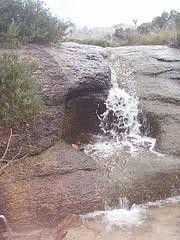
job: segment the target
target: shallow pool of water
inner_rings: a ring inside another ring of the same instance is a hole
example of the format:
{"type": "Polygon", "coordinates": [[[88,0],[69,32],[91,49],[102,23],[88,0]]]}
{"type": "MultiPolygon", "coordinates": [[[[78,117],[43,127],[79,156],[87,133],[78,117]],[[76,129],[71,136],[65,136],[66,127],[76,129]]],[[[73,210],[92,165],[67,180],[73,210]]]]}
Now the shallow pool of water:
{"type": "Polygon", "coordinates": [[[99,212],[87,215],[84,217],[83,223],[80,227],[69,230],[64,240],[180,240],[180,200],[167,202],[159,202],[147,204],[143,206],[136,206],[129,211],[124,209],[115,210],[103,212],[99,212]]]}

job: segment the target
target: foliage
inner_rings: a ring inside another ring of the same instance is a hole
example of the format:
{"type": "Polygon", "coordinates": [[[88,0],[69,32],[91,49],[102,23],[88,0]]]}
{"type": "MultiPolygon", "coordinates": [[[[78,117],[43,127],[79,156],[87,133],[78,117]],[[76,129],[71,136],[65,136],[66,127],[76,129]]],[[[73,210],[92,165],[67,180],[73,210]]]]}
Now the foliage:
{"type": "MultiPolygon", "coordinates": [[[[170,13],[166,12],[164,12],[159,16],[155,17],[152,21],[152,22],[147,23],[143,23],[139,26],[137,28],[129,27],[124,27],[124,28],[119,25],[120,27],[115,28],[113,39],[116,46],[118,44],[122,46],[126,45],[155,44],[170,44],[175,46],[178,47],[180,46],[179,34],[180,30],[180,13],[174,10],[173,9],[170,13]]],[[[136,25],[137,22],[134,22],[136,20],[133,20],[134,24],[136,25]]]]}
{"type": "Polygon", "coordinates": [[[167,12],[164,12],[160,15],[162,16],[158,16],[153,19],[151,25],[152,25],[152,29],[158,30],[163,29],[165,28],[169,20],[170,16],[167,12]]]}
{"type": "Polygon", "coordinates": [[[13,20],[12,22],[8,27],[6,33],[5,32],[1,32],[0,35],[0,44],[2,44],[2,46],[8,48],[12,48],[19,45],[19,39],[18,35],[19,33],[19,29],[17,25],[13,20]]]}
{"type": "Polygon", "coordinates": [[[137,31],[141,34],[150,34],[151,32],[151,23],[142,23],[137,29],[137,31]]]}
{"type": "Polygon", "coordinates": [[[111,27],[93,28],[84,27],[82,28],[71,27],[69,33],[68,38],[65,40],[86,44],[96,45],[105,47],[110,46],[114,47],[130,45],[142,45],[142,44],[146,45],[150,44],[153,45],[170,44],[171,46],[180,47],[180,12],[173,10],[169,12],[164,12],[159,16],[155,17],[151,22],[146,22],[141,24],[137,27],[137,19],[133,19],[131,26],[120,23],[111,27]]]}
{"type": "Polygon", "coordinates": [[[18,123],[22,121],[26,120],[30,118],[34,118],[40,111],[42,106],[42,99],[36,94],[39,90],[39,86],[35,80],[32,76],[32,72],[35,68],[35,62],[29,62],[19,61],[16,55],[6,54],[1,57],[0,62],[0,93],[1,91],[0,100],[0,120],[5,121],[8,123],[18,123]]]}
{"type": "Polygon", "coordinates": [[[110,44],[107,40],[103,39],[87,38],[89,39],[78,40],[80,39],[69,39],[69,41],[80,43],[80,44],[93,45],[104,47],[109,47],[110,45],[110,44]]]}
{"type": "Polygon", "coordinates": [[[38,0],[0,0],[0,43],[2,46],[5,41],[5,46],[10,46],[16,45],[21,42],[22,44],[27,42],[32,43],[44,43],[61,41],[64,35],[67,28],[72,23],[68,22],[65,22],[52,15],[48,9],[47,9],[42,1],[38,0]]]}
{"type": "Polygon", "coordinates": [[[178,31],[177,30],[176,35],[174,39],[175,40],[171,42],[171,46],[173,47],[180,48],[180,31],[178,31]]]}
{"type": "Polygon", "coordinates": [[[175,35],[176,34],[172,31],[160,31],[162,32],[150,34],[145,36],[142,36],[141,41],[142,44],[147,45],[159,45],[170,44],[174,41],[175,35]]]}
{"type": "Polygon", "coordinates": [[[178,32],[176,40],[177,47],[180,47],[180,32],[178,32]]]}

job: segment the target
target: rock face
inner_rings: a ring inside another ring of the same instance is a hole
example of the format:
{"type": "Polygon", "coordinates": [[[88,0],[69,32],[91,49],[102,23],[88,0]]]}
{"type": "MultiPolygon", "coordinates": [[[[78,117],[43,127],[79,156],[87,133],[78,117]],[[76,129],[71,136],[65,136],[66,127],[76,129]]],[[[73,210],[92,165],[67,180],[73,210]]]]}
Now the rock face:
{"type": "Polygon", "coordinates": [[[32,229],[37,229],[43,227],[55,226],[67,215],[71,213],[78,214],[96,210],[103,208],[101,193],[101,189],[96,165],[94,161],[81,152],[74,149],[72,147],[61,141],[41,154],[33,157],[27,158],[22,161],[18,161],[8,168],[6,173],[0,175],[0,213],[6,216],[7,220],[13,228],[22,231],[32,229]]]}
{"type": "MultiPolygon", "coordinates": [[[[108,91],[110,87],[110,71],[106,53],[104,49],[100,47],[86,46],[71,43],[67,43],[60,46],[43,47],[31,45],[14,50],[20,57],[27,60],[34,60],[38,63],[39,69],[34,73],[41,86],[41,95],[44,101],[44,108],[42,113],[34,122],[23,123],[17,128],[13,128],[13,134],[17,134],[13,138],[6,159],[10,159],[18,153],[20,147],[22,147],[22,157],[27,153],[31,155],[39,153],[53,145],[54,146],[38,156],[30,157],[17,161],[11,166],[7,167],[7,174],[1,171],[0,178],[0,213],[5,215],[13,228],[17,228],[19,231],[27,229],[33,229],[41,227],[56,225],[67,215],[71,213],[77,214],[91,211],[102,208],[102,199],[100,196],[101,187],[98,178],[99,177],[95,162],[83,153],[74,149],[66,143],[62,142],[62,138],[69,142],[86,141],[88,133],[94,133],[98,131],[99,121],[96,112],[99,105],[99,110],[103,109],[103,103],[108,91]]],[[[9,137],[10,129],[6,126],[0,126],[0,157],[2,156],[9,137]]],[[[7,51],[0,50],[0,55],[7,51]]]]}
{"type": "Polygon", "coordinates": [[[180,158],[171,156],[160,156],[150,153],[146,152],[143,154],[136,154],[132,155],[126,152],[122,152],[121,154],[115,154],[111,157],[117,161],[116,167],[111,174],[108,183],[105,187],[106,191],[105,192],[110,205],[117,207],[119,204],[119,198],[126,197],[129,201],[130,206],[135,203],[140,204],[144,202],[155,201],[160,199],[164,199],[172,196],[180,194],[180,158]]]}
{"type": "MultiPolygon", "coordinates": [[[[180,186],[180,164],[179,157],[168,157],[162,158],[151,156],[144,156],[132,158],[122,154],[117,156],[119,163],[127,163],[125,169],[117,168],[113,174],[112,185],[104,186],[99,171],[94,160],[88,157],[78,149],[79,142],[88,142],[88,134],[98,132],[99,121],[96,112],[104,111],[104,101],[110,86],[110,70],[106,52],[104,48],[67,43],[60,46],[43,47],[37,46],[29,46],[16,50],[21,57],[27,59],[35,59],[39,65],[39,69],[34,73],[42,87],[41,94],[45,102],[43,113],[34,122],[24,123],[17,129],[13,129],[13,133],[17,133],[10,147],[10,154],[14,155],[22,145],[24,154],[28,153],[32,154],[41,153],[35,156],[29,156],[22,160],[16,161],[0,174],[0,214],[4,214],[13,228],[19,231],[38,229],[44,227],[51,227],[59,224],[63,218],[70,214],[78,214],[103,209],[103,200],[107,197],[115,206],[122,192],[133,202],[138,203],[142,201],[153,200],[179,193],[171,190],[180,186]]],[[[137,82],[137,95],[141,98],[143,110],[151,127],[151,135],[157,138],[156,148],[162,152],[179,155],[180,143],[179,133],[180,111],[180,87],[179,83],[180,75],[180,51],[164,47],[141,47],[127,47],[108,49],[112,58],[119,58],[128,59],[135,69],[137,82]]],[[[0,131],[1,155],[4,150],[8,137],[9,129],[1,126],[0,131]]]]}
{"type": "MultiPolygon", "coordinates": [[[[69,142],[77,141],[75,138],[79,139],[81,135],[83,136],[89,132],[93,133],[97,132],[99,120],[96,114],[96,110],[99,105],[99,111],[102,111],[104,98],[106,97],[108,89],[110,88],[110,71],[107,58],[107,55],[104,49],[100,47],[90,46],[86,46],[70,43],[65,43],[60,46],[43,47],[39,46],[31,45],[13,51],[22,58],[28,60],[35,60],[38,65],[38,70],[34,73],[41,86],[41,94],[44,101],[44,108],[40,117],[33,122],[24,123],[17,129],[13,129],[13,133],[17,135],[13,140],[10,148],[12,155],[16,155],[18,149],[22,146],[22,156],[27,153],[34,154],[39,153],[52,145],[56,141],[62,137],[69,142]]],[[[0,145],[0,154],[2,155],[9,136],[9,128],[6,126],[0,126],[0,142],[5,144],[0,145]]],[[[1,56],[6,50],[0,50],[1,56]]]]}
{"type": "Polygon", "coordinates": [[[67,79],[64,85],[64,91],[62,95],[65,94],[65,113],[63,125],[63,138],[68,142],[87,141],[85,136],[89,133],[97,133],[99,124],[99,121],[96,114],[97,108],[99,113],[104,112],[104,105],[103,103],[110,87],[110,71],[108,63],[107,54],[104,49],[93,46],[89,47],[90,46],[84,45],[85,46],[70,43],[66,43],[59,48],[48,48],[47,50],[55,59],[60,66],[64,66],[63,71],[67,79]]]}
{"type": "Polygon", "coordinates": [[[170,154],[180,155],[180,129],[179,125],[180,121],[180,50],[167,47],[168,46],[135,46],[131,47],[123,47],[110,49],[111,57],[115,61],[119,58],[128,61],[135,71],[136,87],[138,97],[141,99],[141,106],[144,113],[146,114],[147,120],[151,126],[151,135],[157,139],[156,148],[159,151],[170,154]]]}

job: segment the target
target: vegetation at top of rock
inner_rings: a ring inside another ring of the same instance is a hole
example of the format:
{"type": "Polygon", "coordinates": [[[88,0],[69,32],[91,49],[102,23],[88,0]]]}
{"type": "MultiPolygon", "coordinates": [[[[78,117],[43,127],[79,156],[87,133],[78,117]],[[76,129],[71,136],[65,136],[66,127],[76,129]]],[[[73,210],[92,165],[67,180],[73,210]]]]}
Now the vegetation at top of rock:
{"type": "Polygon", "coordinates": [[[104,39],[89,38],[81,40],[74,39],[70,39],[67,41],[72,41],[73,43],[73,41],[81,44],[92,45],[94,45],[104,47],[109,47],[110,45],[109,41],[108,41],[105,39],[104,39]]]}
{"type": "Polygon", "coordinates": [[[43,44],[51,42],[56,42],[61,41],[64,35],[66,30],[71,23],[59,19],[51,14],[42,1],[38,0],[1,0],[0,3],[0,45],[3,47],[13,47],[21,43],[41,43],[43,44]]]}
{"type": "Polygon", "coordinates": [[[143,23],[138,26],[138,22],[137,19],[133,19],[132,25],[128,26],[124,24],[118,24],[110,28],[97,28],[89,29],[86,27],[79,29],[74,26],[72,27],[68,37],[73,40],[79,42],[88,42],[94,45],[98,45],[100,39],[106,41],[107,45],[114,46],[136,45],[167,44],[173,45],[180,48],[180,12],[173,10],[169,12],[164,12],[159,16],[155,17],[151,22],[143,23]]]}
{"type": "Polygon", "coordinates": [[[8,54],[4,54],[0,60],[0,93],[1,91],[0,98],[0,120],[10,124],[16,124],[28,119],[33,118],[39,113],[42,107],[42,102],[41,98],[37,94],[40,88],[38,84],[32,76],[32,72],[36,67],[36,63],[32,62],[19,61],[16,55],[8,54]]]}

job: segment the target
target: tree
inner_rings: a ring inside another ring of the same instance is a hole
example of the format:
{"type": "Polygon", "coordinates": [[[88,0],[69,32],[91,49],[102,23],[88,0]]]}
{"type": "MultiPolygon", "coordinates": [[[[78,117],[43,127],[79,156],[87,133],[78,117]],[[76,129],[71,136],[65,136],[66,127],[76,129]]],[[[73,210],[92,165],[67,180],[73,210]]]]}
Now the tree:
{"type": "Polygon", "coordinates": [[[135,30],[137,28],[137,24],[138,20],[136,19],[131,20],[133,21],[134,26],[135,30]]]}
{"type": "Polygon", "coordinates": [[[138,27],[137,29],[140,34],[150,34],[152,26],[151,27],[151,23],[143,23],[139,26],[138,27]]]}
{"type": "Polygon", "coordinates": [[[124,34],[125,32],[123,28],[121,26],[120,28],[116,28],[115,31],[114,35],[115,37],[115,38],[119,39],[123,39],[124,38],[124,34]]]}
{"type": "Polygon", "coordinates": [[[177,31],[180,31],[180,13],[174,10],[173,9],[170,13],[171,17],[174,21],[176,28],[177,31]]]}
{"type": "Polygon", "coordinates": [[[162,16],[158,16],[153,19],[152,24],[152,28],[157,29],[162,29],[166,27],[168,21],[170,16],[169,15],[167,12],[164,12],[160,15],[162,16]]]}

